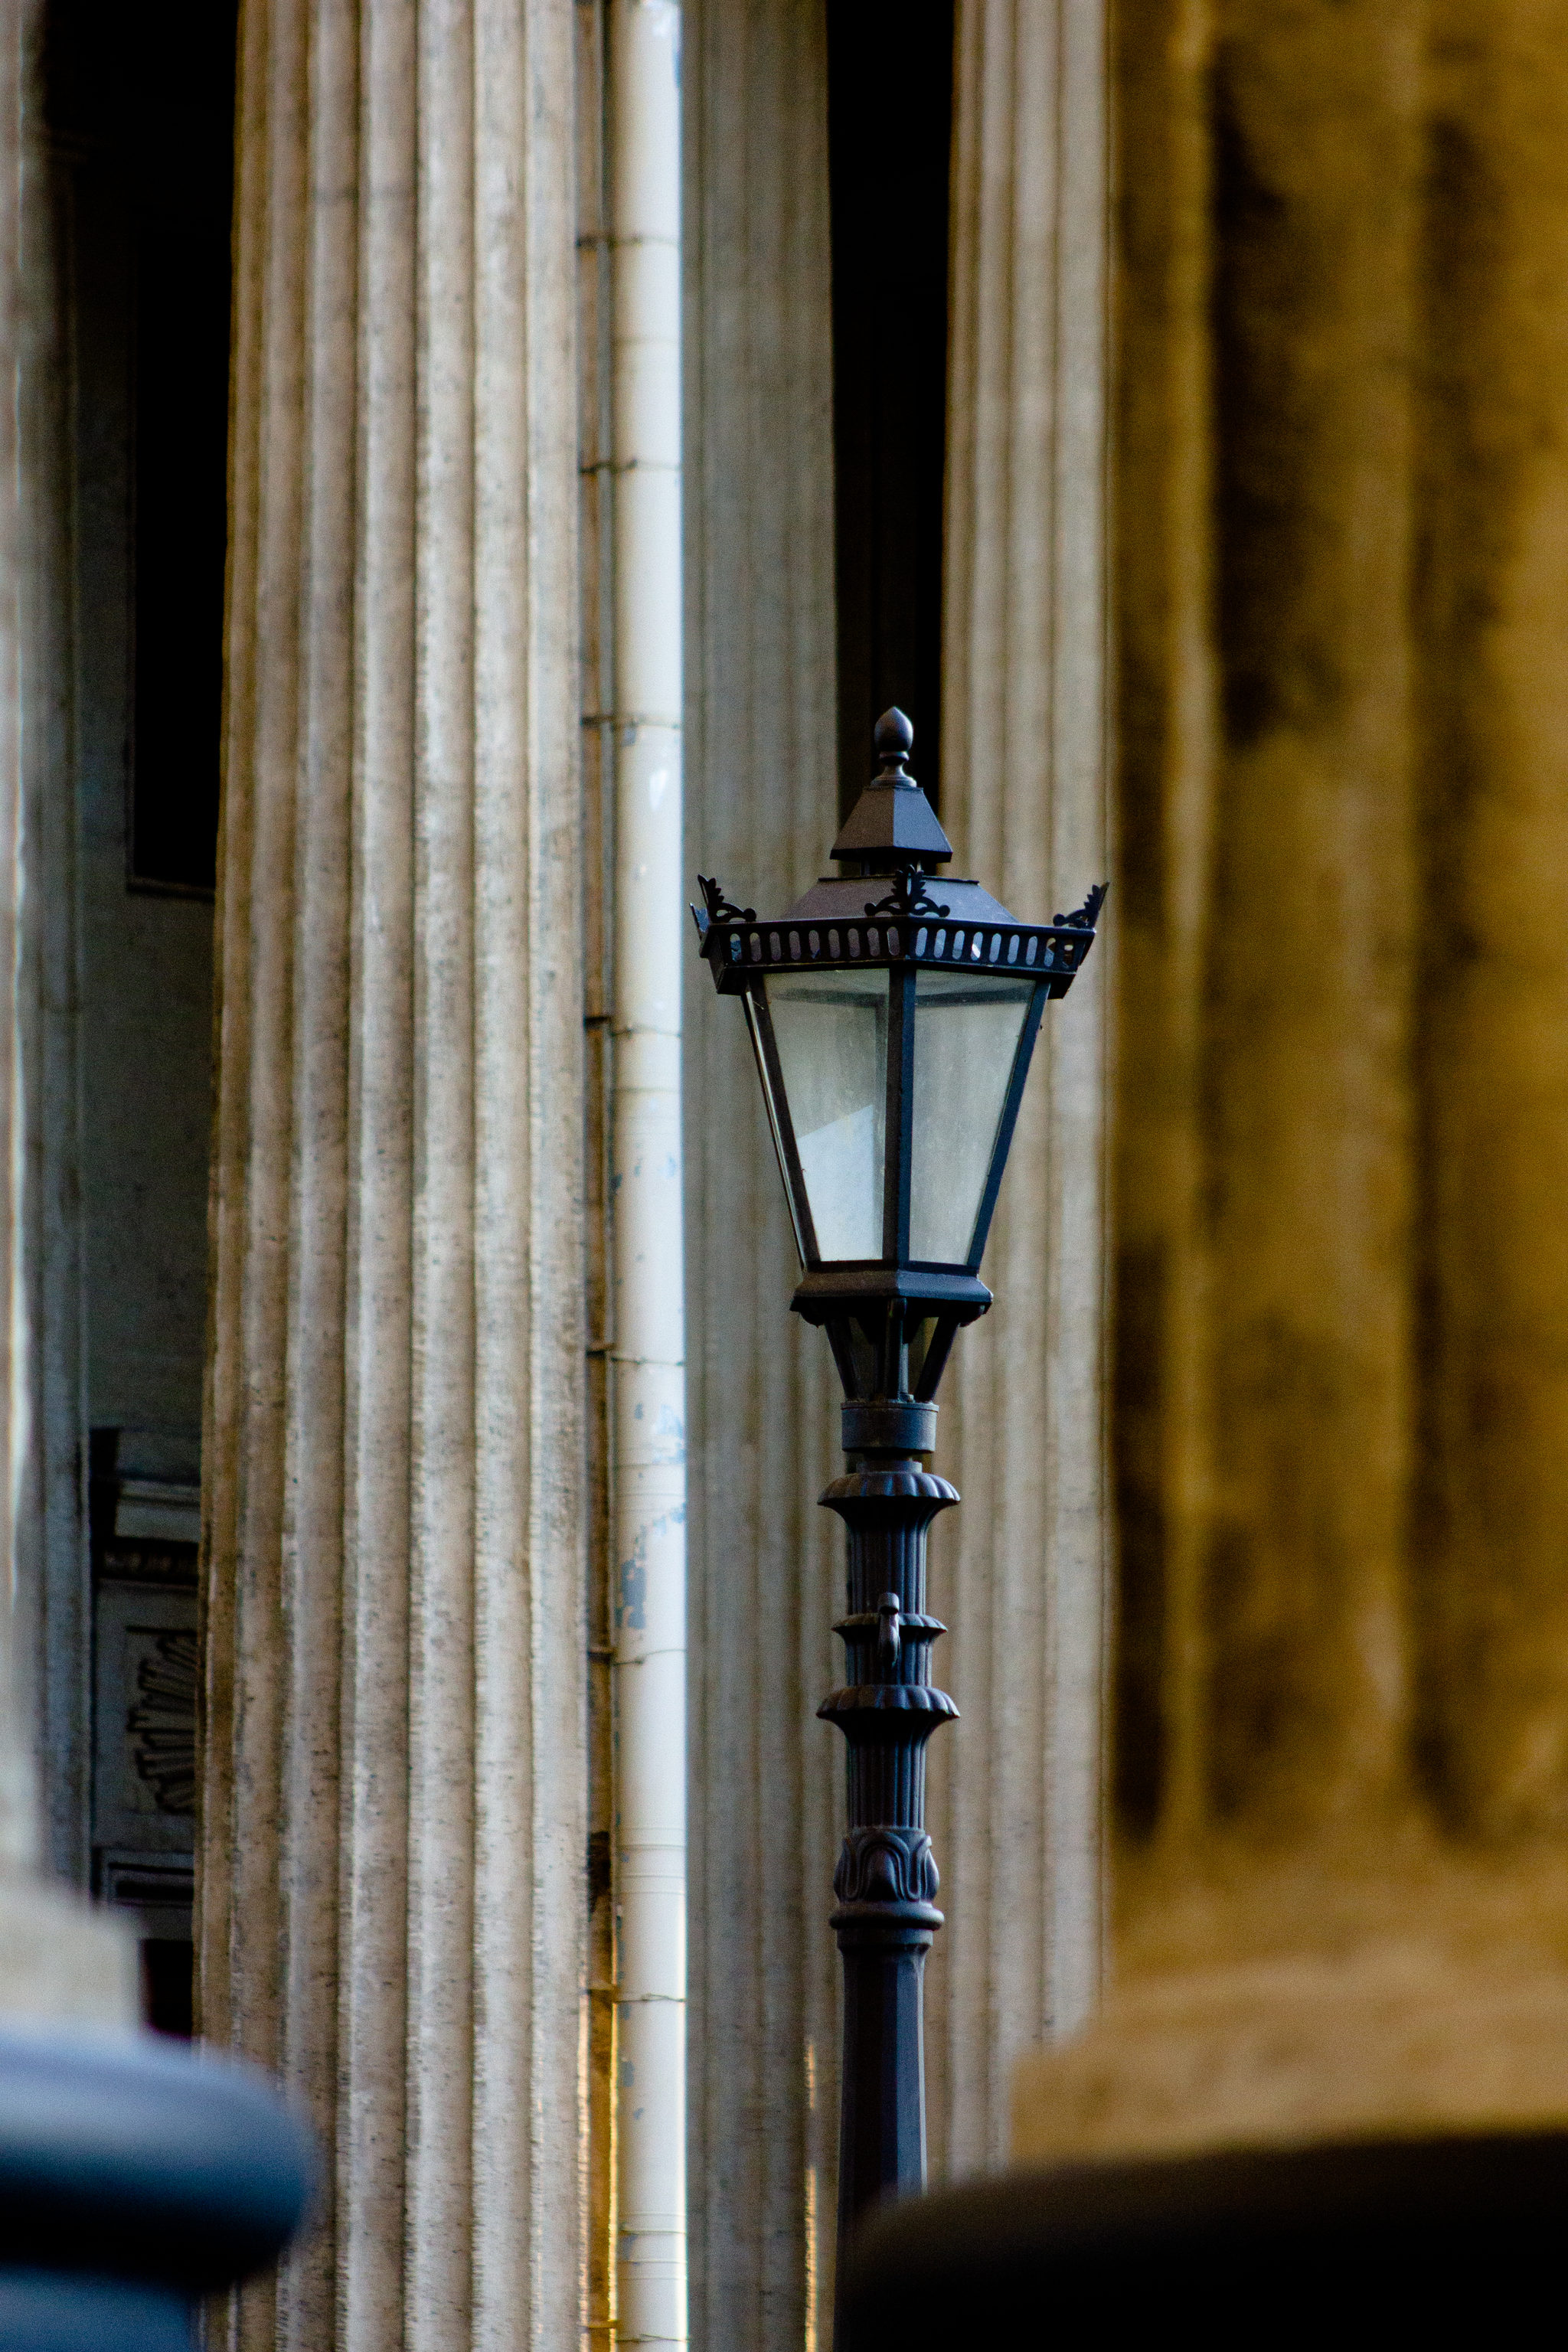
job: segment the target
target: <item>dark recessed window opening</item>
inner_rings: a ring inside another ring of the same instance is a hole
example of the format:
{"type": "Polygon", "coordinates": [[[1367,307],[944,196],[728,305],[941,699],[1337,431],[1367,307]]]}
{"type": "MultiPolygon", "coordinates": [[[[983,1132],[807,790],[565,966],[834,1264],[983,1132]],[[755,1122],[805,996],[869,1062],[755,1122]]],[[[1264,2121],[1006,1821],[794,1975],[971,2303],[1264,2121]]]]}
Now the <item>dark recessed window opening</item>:
{"type": "Polygon", "coordinates": [[[127,873],[132,887],[210,894],[215,885],[219,791],[231,272],[230,256],[237,8],[219,0],[167,0],[153,19],[110,0],[57,0],[49,17],[47,69],[51,126],[107,177],[125,225],[131,278],[130,711],[127,749],[127,873]]]}
{"type": "Polygon", "coordinates": [[[871,730],[879,714],[897,702],[917,729],[912,770],[938,806],[949,277],[949,192],[952,110],[953,0],[828,0],[829,136],[834,367],[840,812],[847,814],[872,770],[871,730]]]}
{"type": "Polygon", "coordinates": [[[223,614],[226,545],[229,276],[226,190],[195,218],[149,208],[139,221],[136,251],[133,689],[130,805],[130,879],[136,885],[211,891],[215,884],[219,791],[223,614]]]}
{"type": "Polygon", "coordinates": [[[188,1940],[158,1937],[142,1939],[139,1946],[142,2015],[144,2022],[154,2031],[186,2040],[194,2039],[194,1945],[188,1940]]]}

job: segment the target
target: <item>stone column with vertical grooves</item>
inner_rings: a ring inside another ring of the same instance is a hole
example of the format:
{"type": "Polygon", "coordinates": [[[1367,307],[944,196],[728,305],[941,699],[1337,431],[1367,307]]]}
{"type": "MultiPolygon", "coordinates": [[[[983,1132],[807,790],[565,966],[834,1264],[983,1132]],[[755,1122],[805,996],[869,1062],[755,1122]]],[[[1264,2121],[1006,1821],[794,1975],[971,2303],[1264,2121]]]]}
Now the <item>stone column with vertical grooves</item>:
{"type": "Polygon", "coordinates": [[[1115,1991],[1083,2042],[1032,2064],[1019,2094],[1019,2153],[1089,2155],[1388,2130],[1555,2123],[1568,2116],[1568,8],[1559,0],[1338,5],[1172,0],[1124,14],[1115,69],[1126,172],[1119,237],[1116,577],[1121,920],[1114,1453],[1122,1572],[1114,1751],[1118,1867],[1115,1991]]]}
{"type": "Polygon", "coordinates": [[[201,2030],[277,2067],[312,2112],[329,2151],[325,2212],[282,2280],[245,2291],[236,2342],[353,2348],[576,2343],[581,2321],[580,2103],[584,1845],[582,1123],[572,22],[553,0],[247,0],[241,27],[227,694],[219,903],[212,1331],[206,1431],[205,1800],[198,1907],[201,2030]]]}
{"type": "Polygon", "coordinates": [[[62,1461],[50,1414],[63,1387],[68,1419],[79,1370],[79,1268],[58,1204],[76,1174],[71,1050],[75,947],[71,909],[69,539],[63,485],[68,383],[58,290],[54,198],[42,122],[40,54],[44,11],[36,0],[21,0],[0,17],[0,2015],[129,2026],[135,2014],[135,1957],[121,1927],[42,1880],[41,1868],[85,1877],[79,1823],[86,1595],[79,1514],[80,1465],[62,1461]]]}
{"type": "MultiPolygon", "coordinates": [[[[1105,1002],[1117,938],[1114,894],[1102,950],[1043,1029],[983,1272],[997,1305],[956,1343],[941,1415],[936,1465],[955,1481],[964,1503],[932,1538],[932,1603],[952,1630],[942,1664],[963,1720],[931,1756],[931,1814],[948,1926],[929,1968],[928,2044],[932,2170],[957,2173],[998,2160],[1007,2146],[1009,2075],[1021,2049],[1080,2024],[1099,1992],[1102,1867],[1099,1762],[1107,1553],[1102,1437],[1105,1002]]],[[[1105,877],[1103,493],[1107,161],[1101,0],[961,0],[958,14],[949,426],[942,815],[962,872],[978,876],[1023,918],[1047,919],[1105,877]]]]}
{"type": "MultiPolygon", "coordinates": [[[[816,1498],[839,1467],[836,1378],[825,1341],[787,1312],[798,1267],[740,1008],[717,1000],[691,935],[687,972],[689,1328],[691,1685],[691,2334],[705,2352],[787,2352],[826,2340],[831,2304],[837,2117],[837,1958],[827,1921],[841,1829],[842,1761],[837,1735],[814,1717],[819,1695],[838,1679],[831,1626],[844,1596],[843,1531],[816,1498]]],[[[821,0],[762,0],[742,9],[689,0],[685,16],[687,348],[687,870],[717,873],[752,905],[784,908],[821,871],[837,824],[826,42],[821,0]]]]}

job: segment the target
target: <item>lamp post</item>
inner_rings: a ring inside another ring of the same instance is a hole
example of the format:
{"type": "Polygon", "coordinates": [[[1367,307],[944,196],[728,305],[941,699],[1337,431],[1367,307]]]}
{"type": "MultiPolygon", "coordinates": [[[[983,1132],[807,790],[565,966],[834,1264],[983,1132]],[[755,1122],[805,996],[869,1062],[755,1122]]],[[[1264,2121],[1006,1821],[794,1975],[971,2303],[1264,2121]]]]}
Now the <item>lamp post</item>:
{"type": "Polygon", "coordinates": [[[907,764],[913,730],[895,709],[875,729],[881,765],[832,847],[842,874],[819,880],[787,913],[771,921],[727,901],[716,879],[699,877],[704,905],[692,910],[716,988],[743,1002],[803,1269],[792,1309],[826,1330],[843,1385],[842,1439],[847,1467],[820,1498],[847,1527],[847,1612],[834,1629],[846,1642],[846,1681],[818,1708],[847,1738],[847,1832],[833,1883],[845,1988],[838,2242],[867,2206],[925,2185],[922,1967],[938,1927],[938,1873],[924,1821],[925,1743],[957,1707],[931,1680],[931,1647],[945,1627],[925,1609],[926,1544],[931,1521],[960,1497],[929,1465],[936,1434],[935,1392],[956,1332],[993,1304],[978,1273],[1044,1005],[1065,993],[1090,947],[1104,887],[1050,925],[1019,923],[976,881],[931,878],[952,849],[907,764]]]}

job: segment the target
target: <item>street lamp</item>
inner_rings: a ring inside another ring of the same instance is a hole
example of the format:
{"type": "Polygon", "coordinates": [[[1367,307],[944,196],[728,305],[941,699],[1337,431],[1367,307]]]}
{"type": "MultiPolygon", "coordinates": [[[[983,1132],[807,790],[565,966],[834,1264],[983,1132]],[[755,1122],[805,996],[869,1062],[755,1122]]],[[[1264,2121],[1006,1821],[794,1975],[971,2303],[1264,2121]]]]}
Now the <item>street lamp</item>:
{"type": "Polygon", "coordinates": [[[875,729],[881,770],[862,794],[830,853],[845,871],[820,880],[785,914],[771,921],[727,901],[716,879],[699,877],[704,905],[692,910],[717,990],[742,998],[802,1265],[792,1309],[826,1330],[845,1391],[841,1438],[849,1468],[820,1497],[847,1526],[848,1610],[834,1629],[847,1643],[846,1682],[818,1709],[847,1739],[847,1832],[834,1880],[845,1989],[838,2242],[868,2204],[925,2185],[922,1967],[938,1927],[938,1874],[924,1822],[925,1744],[956,1706],[930,1679],[931,1647],[945,1628],[924,1606],[929,1524],[960,1496],[927,1466],[935,1439],[935,1391],[956,1332],[993,1304],[978,1273],[1043,1009],[1068,990],[1089,949],[1105,886],[1049,925],[1019,923],[975,881],[931,878],[952,849],[907,762],[913,730],[895,709],[875,729]]]}

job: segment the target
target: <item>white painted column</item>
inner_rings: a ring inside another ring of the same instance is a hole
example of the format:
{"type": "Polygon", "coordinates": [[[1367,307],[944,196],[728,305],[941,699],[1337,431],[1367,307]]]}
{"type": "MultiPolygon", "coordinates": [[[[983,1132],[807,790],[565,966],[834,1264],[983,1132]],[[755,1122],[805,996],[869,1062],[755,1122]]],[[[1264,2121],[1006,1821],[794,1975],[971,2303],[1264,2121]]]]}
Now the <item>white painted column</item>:
{"type": "Polygon", "coordinates": [[[612,0],[608,44],[612,328],[615,810],[612,1092],[613,1515],[617,2121],[617,2342],[657,2344],[687,2342],[686,2084],[686,1437],[681,1084],[682,961],[689,933],[683,885],[679,9],[672,0],[612,0]]]}
{"type": "MultiPolygon", "coordinates": [[[[1104,1445],[1106,1009],[1117,926],[1115,898],[1084,976],[1046,1019],[984,1269],[998,1304],[957,1343],[943,1391],[939,1460],[963,1496],[932,1540],[933,1605],[952,1628],[942,1667],[963,1719],[931,1753],[931,1818],[948,1922],[929,1969],[928,2053],[933,2170],[963,2174],[1005,2158],[1010,2074],[1019,2052],[1080,2025],[1099,1995],[1102,1896],[1101,1752],[1108,1561],[1104,1445]]],[[[1050,916],[1109,873],[1105,724],[1106,41],[1103,0],[959,0],[956,91],[944,658],[943,819],[963,871],[981,875],[1019,915],[1050,916]]]]}
{"type": "Polygon", "coordinates": [[[583,1129],[573,17],[560,0],[244,0],[241,26],[226,724],[217,928],[219,1086],[213,1167],[213,1314],[205,1434],[206,1648],[198,1986],[203,2032],[274,2064],[312,2112],[328,2155],[321,2218],[283,2272],[238,2298],[230,2344],[313,2352],[577,2352],[583,2321],[585,1848],[583,1129]]]}

